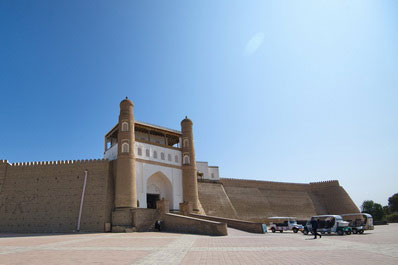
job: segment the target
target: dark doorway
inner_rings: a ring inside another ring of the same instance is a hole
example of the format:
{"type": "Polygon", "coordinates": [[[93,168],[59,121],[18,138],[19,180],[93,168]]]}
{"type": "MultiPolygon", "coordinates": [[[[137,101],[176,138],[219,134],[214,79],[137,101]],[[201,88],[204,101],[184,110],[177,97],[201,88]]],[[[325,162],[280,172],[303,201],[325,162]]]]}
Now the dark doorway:
{"type": "Polygon", "coordinates": [[[156,209],[156,201],[160,200],[160,195],[158,194],[147,194],[147,208],[154,209],[156,209]]]}

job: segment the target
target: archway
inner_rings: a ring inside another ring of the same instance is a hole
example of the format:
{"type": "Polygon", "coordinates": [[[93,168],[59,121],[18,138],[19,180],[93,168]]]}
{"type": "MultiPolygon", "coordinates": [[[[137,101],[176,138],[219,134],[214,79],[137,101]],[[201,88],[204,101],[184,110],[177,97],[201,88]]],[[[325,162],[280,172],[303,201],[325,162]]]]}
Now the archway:
{"type": "Polygon", "coordinates": [[[168,178],[160,171],[158,171],[149,177],[147,181],[147,197],[146,195],[147,203],[147,208],[156,208],[156,201],[161,199],[163,198],[169,201],[170,208],[173,204],[173,199],[172,186],[168,178]]]}

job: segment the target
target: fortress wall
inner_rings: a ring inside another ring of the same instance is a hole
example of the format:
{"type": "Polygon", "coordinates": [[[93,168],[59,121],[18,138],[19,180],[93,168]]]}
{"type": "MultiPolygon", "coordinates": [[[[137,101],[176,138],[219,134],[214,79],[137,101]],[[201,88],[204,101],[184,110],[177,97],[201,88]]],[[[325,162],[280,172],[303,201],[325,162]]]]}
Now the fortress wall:
{"type": "Polygon", "coordinates": [[[267,189],[259,188],[264,197],[266,197],[269,203],[270,207],[270,213],[262,213],[261,218],[264,216],[268,217],[275,216],[293,216],[299,219],[306,219],[316,214],[317,214],[312,200],[308,192],[304,191],[290,191],[267,189]]]}
{"type": "Polygon", "coordinates": [[[222,185],[215,183],[199,183],[199,196],[206,214],[216,216],[231,218],[226,216],[237,215],[237,219],[259,222],[264,222],[268,217],[275,216],[293,216],[299,219],[307,219],[313,215],[326,214],[338,214],[356,212],[360,211],[343,188],[339,185],[338,181],[329,181],[306,184],[247,180],[233,179],[220,179],[222,185]],[[229,200],[232,205],[227,205],[229,200]],[[224,204],[229,206],[221,206],[224,204]]]}
{"type": "Polygon", "coordinates": [[[111,214],[112,196],[109,190],[112,190],[113,180],[111,176],[112,164],[106,160],[80,160],[76,161],[61,161],[18,163],[11,164],[6,163],[0,164],[0,174],[5,175],[0,192],[0,231],[15,232],[71,232],[76,229],[84,178],[84,170],[88,169],[88,174],[81,223],[81,231],[104,231],[104,222],[110,222],[111,214]]]}
{"type": "Polygon", "coordinates": [[[315,207],[311,199],[309,185],[307,184],[286,183],[262,181],[243,180],[231,179],[221,179],[225,190],[237,212],[238,216],[242,219],[251,221],[264,222],[268,217],[275,216],[294,216],[300,219],[305,219],[316,214],[315,207]]]}
{"type": "MultiPolygon", "coordinates": [[[[258,188],[247,187],[241,186],[230,186],[224,185],[224,188],[228,196],[238,215],[238,219],[259,222],[263,222],[267,214],[271,213],[271,207],[267,197],[264,196],[258,188]]],[[[214,216],[218,216],[218,214],[214,214],[214,216]]]]}
{"type": "Polygon", "coordinates": [[[0,194],[2,189],[2,188],[6,174],[6,173],[8,162],[7,160],[0,160],[0,194]]]}
{"type": "MultiPolygon", "coordinates": [[[[359,211],[358,207],[357,207],[343,187],[340,186],[338,180],[334,181],[329,181],[313,183],[310,183],[311,191],[314,196],[320,203],[323,207],[324,212],[328,214],[337,214],[354,213],[358,213],[359,211]]],[[[318,212],[318,214],[323,214],[323,212],[318,212]]]]}
{"type": "Polygon", "coordinates": [[[275,189],[280,190],[290,190],[297,191],[297,190],[308,191],[309,189],[309,184],[293,183],[276,182],[270,181],[260,181],[256,180],[238,179],[234,179],[222,178],[221,177],[220,182],[224,184],[224,186],[241,186],[255,188],[275,189]]]}
{"type": "Polygon", "coordinates": [[[199,198],[201,204],[206,215],[215,215],[219,217],[222,217],[236,219],[238,218],[236,211],[226,193],[224,189],[222,184],[218,183],[214,183],[198,182],[198,186],[199,198]]]}

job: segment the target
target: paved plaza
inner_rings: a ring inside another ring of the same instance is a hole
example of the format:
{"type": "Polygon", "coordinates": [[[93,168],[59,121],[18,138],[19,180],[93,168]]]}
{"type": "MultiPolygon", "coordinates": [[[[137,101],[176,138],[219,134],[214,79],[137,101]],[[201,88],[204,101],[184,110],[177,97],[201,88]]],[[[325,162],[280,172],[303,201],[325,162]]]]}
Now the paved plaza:
{"type": "Polygon", "coordinates": [[[301,233],[295,234],[288,232],[281,233],[253,234],[231,229],[228,236],[222,237],[153,232],[143,233],[125,233],[121,234],[111,233],[67,234],[0,234],[0,264],[166,264],[299,264],[398,264],[398,224],[391,224],[387,226],[376,226],[375,230],[361,235],[340,236],[336,235],[323,236],[322,239],[313,240],[311,236],[306,236],[301,233]]]}

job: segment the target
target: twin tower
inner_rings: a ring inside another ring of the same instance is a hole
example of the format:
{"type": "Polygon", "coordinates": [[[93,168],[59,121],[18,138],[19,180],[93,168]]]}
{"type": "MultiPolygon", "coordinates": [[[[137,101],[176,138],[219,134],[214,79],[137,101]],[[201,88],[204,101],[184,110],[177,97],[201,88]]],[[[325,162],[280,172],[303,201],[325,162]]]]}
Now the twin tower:
{"type": "MultiPolygon", "coordinates": [[[[135,139],[134,110],[134,103],[127,98],[120,102],[120,108],[118,138],[118,146],[116,167],[115,190],[115,209],[137,208],[136,170],[134,149],[135,139]]],[[[197,179],[197,172],[194,147],[193,134],[193,124],[190,119],[186,118],[181,121],[182,145],[182,177],[183,199],[184,203],[191,203],[194,211],[198,211],[199,205],[197,179]]]]}

